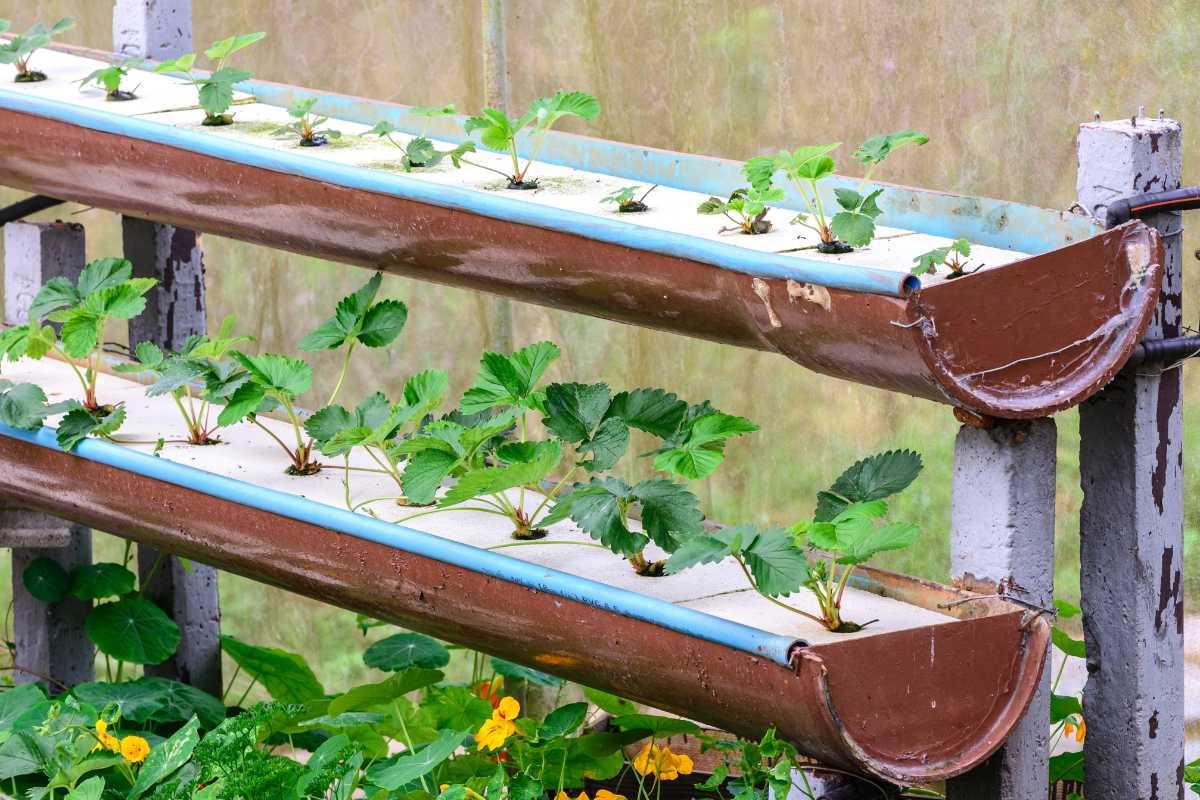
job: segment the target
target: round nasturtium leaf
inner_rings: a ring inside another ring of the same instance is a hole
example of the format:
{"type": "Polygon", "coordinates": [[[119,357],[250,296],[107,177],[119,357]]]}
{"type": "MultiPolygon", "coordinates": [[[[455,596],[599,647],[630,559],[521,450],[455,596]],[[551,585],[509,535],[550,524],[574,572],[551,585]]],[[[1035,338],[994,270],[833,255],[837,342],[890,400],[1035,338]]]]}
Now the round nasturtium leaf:
{"type": "Polygon", "coordinates": [[[71,578],[70,594],[80,600],[95,600],[128,594],[134,589],[136,577],[131,571],[119,564],[108,562],[103,562],[79,567],[72,571],[71,578]]]}
{"type": "Polygon", "coordinates": [[[449,662],[450,655],[446,648],[433,639],[416,633],[401,633],[390,636],[372,644],[363,654],[363,661],[366,666],[386,671],[397,671],[413,667],[436,669],[446,666],[449,662]]]}
{"type": "Polygon", "coordinates": [[[85,633],[101,652],[118,660],[140,664],[157,664],[163,662],[174,653],[181,640],[180,630],[168,616],[152,602],[138,595],[130,595],[114,602],[98,605],[89,615],[85,624],[85,633]]]}
{"type": "Polygon", "coordinates": [[[67,595],[71,581],[67,572],[56,562],[47,558],[38,558],[29,564],[22,573],[22,581],[27,591],[35,598],[46,603],[55,603],[60,601],[67,595]]]}

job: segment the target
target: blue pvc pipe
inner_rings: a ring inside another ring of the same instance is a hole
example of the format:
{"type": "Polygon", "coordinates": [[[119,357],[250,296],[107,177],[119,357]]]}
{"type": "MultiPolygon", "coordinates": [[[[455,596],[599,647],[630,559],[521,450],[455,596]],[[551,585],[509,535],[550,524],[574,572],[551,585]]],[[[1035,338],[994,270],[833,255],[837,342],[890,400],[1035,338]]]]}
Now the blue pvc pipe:
{"type": "Polygon", "coordinates": [[[161,123],[0,89],[0,108],[44,117],[112,134],[163,144],[229,161],[360,190],[376,192],[439,207],[450,208],[510,222],[569,233],[625,247],[701,262],[759,277],[790,279],[834,288],[900,297],[920,287],[917,277],[883,269],[815,261],[801,257],[759,252],[735,246],[642,226],[615,219],[549,207],[507,197],[501,192],[487,192],[426,182],[400,175],[314,158],[237,141],[208,132],[183,129],[161,123]]]}
{"type": "MultiPolygon", "coordinates": [[[[72,455],[142,476],[198,491],[210,496],[342,533],[568,599],[766,658],[788,665],[788,653],[798,639],[754,628],[658,599],[450,540],[398,524],[394,524],[289,494],[233,479],[143,453],[102,440],[87,438],[76,446],[72,455]]],[[[57,450],[54,428],[44,427],[35,433],[0,424],[0,435],[57,450]]]]}

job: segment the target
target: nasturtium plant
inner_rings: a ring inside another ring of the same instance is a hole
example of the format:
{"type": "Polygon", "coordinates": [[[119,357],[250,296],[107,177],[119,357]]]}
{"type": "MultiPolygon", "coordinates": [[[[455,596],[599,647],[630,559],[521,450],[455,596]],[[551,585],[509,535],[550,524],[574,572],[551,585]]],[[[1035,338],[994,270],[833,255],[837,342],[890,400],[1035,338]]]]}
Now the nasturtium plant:
{"type": "Polygon", "coordinates": [[[128,101],[136,98],[135,92],[136,88],[132,90],[123,90],[120,85],[132,70],[143,66],[145,60],[138,58],[132,58],[95,70],[80,81],[81,89],[92,83],[104,89],[107,101],[128,101]]]}
{"type": "Polygon", "coordinates": [[[125,413],[122,404],[103,405],[98,401],[96,391],[103,335],[109,319],[128,320],[137,316],[146,308],[145,294],[158,282],[154,279],[132,277],[132,263],[124,259],[104,258],[87,263],[75,284],[62,277],[50,279],[36,294],[29,309],[29,323],[6,329],[0,336],[0,353],[14,360],[21,357],[40,359],[53,351],[69,365],[83,387],[82,402],[72,401],[58,429],[58,444],[68,450],[88,435],[109,436],[121,426],[125,413]],[[60,332],[43,320],[61,324],[60,332]]]}
{"type": "Polygon", "coordinates": [[[187,432],[187,443],[195,445],[212,445],[220,441],[214,434],[220,423],[212,419],[212,403],[226,402],[235,389],[249,379],[249,374],[242,370],[228,355],[232,348],[252,341],[251,337],[232,335],[234,318],[227,314],[215,335],[196,334],[188,337],[178,352],[170,353],[147,341],[139,342],[133,350],[131,363],[114,366],[114,372],[121,373],[152,372],[156,380],[145,393],[150,397],[170,394],[184,421],[187,432]]]}
{"type": "Polygon", "coordinates": [[[707,215],[722,214],[735,225],[721,228],[720,232],[734,231],[749,235],[754,235],[768,233],[772,228],[772,223],[765,218],[770,209],[768,204],[783,199],[784,193],[782,189],[771,186],[769,182],[748,188],[743,187],[733,191],[726,201],[714,196],[700,203],[696,213],[707,215]]]}
{"type": "Polygon", "coordinates": [[[798,214],[792,222],[811,229],[818,237],[817,251],[829,254],[840,254],[869,244],[875,237],[875,221],[882,213],[877,202],[884,189],[867,192],[866,188],[875,168],[895,150],[906,145],[927,143],[928,137],[916,131],[906,130],[871,137],[853,152],[853,157],[867,168],[857,190],[839,187],[833,192],[840,210],[830,216],[824,207],[818,182],[834,172],[836,165],[830,154],[839,147],[840,143],[805,146],[792,151],[783,150],[773,157],[761,156],[750,159],[742,170],[754,188],[768,187],[775,173],[782,170],[804,200],[808,214],[798,214]]]}
{"type": "MultiPolygon", "coordinates": [[[[48,76],[43,72],[30,69],[29,60],[35,52],[50,43],[53,38],[71,29],[75,23],[72,18],[62,18],[49,28],[39,22],[22,34],[13,36],[6,40],[0,40],[0,64],[14,64],[16,68],[15,82],[44,82],[48,76]]],[[[0,33],[7,31],[11,25],[10,21],[0,19],[0,33]]]]}
{"type": "Polygon", "coordinates": [[[694,536],[683,542],[666,563],[666,572],[675,573],[700,563],[715,563],[731,557],[737,562],[756,591],[783,608],[807,618],[835,632],[857,632],[868,624],[846,621],[842,615],[842,599],[854,568],[881,552],[906,548],[916,540],[920,529],[908,522],[886,521],[889,509],[884,499],[906,489],[920,473],[922,463],[919,454],[904,449],[875,454],[852,465],[828,489],[819,493],[813,520],[799,522],[788,529],[741,525],[694,536]],[[802,587],[810,590],[816,598],[821,615],[814,615],[776,599],[799,591],[802,587]]]}
{"type": "Polygon", "coordinates": [[[327,144],[329,140],[341,139],[341,132],[335,129],[321,127],[329,118],[314,113],[313,108],[320,99],[316,96],[295,101],[287,112],[295,121],[276,129],[275,134],[296,134],[299,138],[299,147],[315,147],[327,144]]]}
{"type": "Polygon", "coordinates": [[[498,109],[488,107],[475,116],[468,118],[464,124],[464,129],[468,135],[478,132],[483,145],[489,149],[508,153],[512,162],[512,172],[508,173],[474,162],[460,159],[466,163],[500,174],[507,179],[509,189],[536,189],[538,181],[528,178],[529,169],[536,159],[548,132],[562,118],[572,116],[588,120],[596,118],[601,112],[600,104],[592,95],[578,91],[567,92],[560,90],[552,96],[541,97],[533,101],[526,112],[520,118],[512,119],[498,109]],[[532,144],[528,160],[521,166],[517,143],[518,134],[529,127],[532,144]]]}
{"type": "Polygon", "coordinates": [[[648,206],[644,202],[646,198],[658,185],[653,185],[638,197],[637,193],[641,186],[634,185],[623,187],[602,198],[600,202],[616,204],[618,213],[637,213],[649,210],[648,206]]]}
{"type": "Polygon", "coordinates": [[[968,264],[966,260],[970,256],[971,248],[969,241],[963,238],[958,238],[948,245],[936,248],[913,258],[915,265],[910,272],[914,275],[936,274],[938,266],[944,266],[948,269],[947,279],[953,279],[968,274],[967,269],[968,264]]]}
{"type": "Polygon", "coordinates": [[[264,38],[265,33],[258,32],[249,34],[232,36],[216,42],[204,52],[205,57],[214,62],[214,68],[206,75],[197,75],[193,70],[197,55],[192,53],[162,62],[153,71],[160,73],[182,73],[188,82],[198,90],[198,103],[205,113],[204,126],[222,126],[232,124],[233,118],[228,112],[234,101],[234,85],[253,76],[251,72],[226,66],[226,62],[230,56],[264,38]]]}

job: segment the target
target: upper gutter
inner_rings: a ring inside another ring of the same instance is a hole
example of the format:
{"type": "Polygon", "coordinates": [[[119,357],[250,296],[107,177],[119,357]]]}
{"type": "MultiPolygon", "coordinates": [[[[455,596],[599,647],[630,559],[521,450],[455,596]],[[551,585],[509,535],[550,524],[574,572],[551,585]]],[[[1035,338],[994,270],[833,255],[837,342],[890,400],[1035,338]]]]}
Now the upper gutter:
{"type": "MultiPolygon", "coordinates": [[[[1071,407],[1102,388],[1131,355],[1151,316],[1163,277],[1159,235],[1136,220],[1104,233],[1092,221],[1012,203],[889,186],[883,223],[1039,253],[1026,259],[916,291],[899,273],[765,254],[596,216],[530,204],[498,194],[433,184],[152,122],[0,89],[0,183],[148,219],[322,258],[377,268],[396,274],[782,355],[823,374],[943,402],[996,418],[1040,417],[1071,407]]],[[[544,151],[550,160],[707,191],[733,185],[738,173],[733,162],[552,133],[544,151]]],[[[323,110],[353,119],[405,118],[405,107],[326,95],[323,110]]],[[[280,103],[309,90],[252,82],[244,87],[280,103]]]]}

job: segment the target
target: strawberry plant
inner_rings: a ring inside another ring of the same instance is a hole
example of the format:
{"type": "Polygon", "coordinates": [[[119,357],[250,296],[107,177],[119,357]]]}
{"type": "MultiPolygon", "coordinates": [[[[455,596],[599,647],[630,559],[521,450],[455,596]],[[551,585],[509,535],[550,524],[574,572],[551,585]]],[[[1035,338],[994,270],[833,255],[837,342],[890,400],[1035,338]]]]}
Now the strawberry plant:
{"type": "Polygon", "coordinates": [[[311,111],[320,98],[314,97],[296,100],[287,112],[295,121],[279,128],[274,132],[276,135],[293,133],[299,136],[299,145],[303,147],[313,147],[322,146],[332,139],[336,140],[341,137],[341,131],[329,128],[320,128],[329,118],[315,114],[311,111]]]}
{"type": "Polygon", "coordinates": [[[854,569],[882,551],[907,548],[915,541],[920,529],[908,522],[885,522],[889,510],[885,499],[907,488],[923,468],[920,456],[912,451],[890,451],[863,459],[844,471],[829,489],[819,493],[813,521],[802,521],[788,529],[741,525],[694,536],[683,542],[666,563],[666,572],[676,573],[696,564],[718,562],[730,557],[737,562],[752,587],[771,602],[836,632],[857,632],[870,623],[854,623],[841,616],[844,593],[854,569]],[[813,592],[821,615],[810,614],[777,599],[798,592],[803,587],[813,592]]]}
{"type": "Polygon", "coordinates": [[[160,63],[154,71],[160,73],[182,73],[187,81],[198,90],[198,103],[205,113],[204,126],[223,126],[232,124],[232,115],[227,113],[234,102],[234,85],[253,76],[251,72],[226,66],[226,62],[230,56],[264,38],[265,33],[258,32],[249,34],[233,36],[216,42],[203,53],[207,58],[214,62],[214,68],[205,76],[199,76],[193,72],[196,54],[188,54],[160,63]]]}
{"type": "Polygon", "coordinates": [[[635,213],[647,211],[649,207],[644,202],[646,198],[658,185],[653,185],[638,197],[636,192],[642,187],[638,186],[628,186],[617,190],[601,199],[600,203],[616,203],[618,213],[635,213]]]}
{"type": "Polygon", "coordinates": [[[80,382],[83,392],[82,402],[74,401],[58,429],[58,442],[67,450],[88,435],[109,436],[124,422],[125,412],[121,404],[101,405],[96,393],[102,338],[109,319],[130,320],[145,309],[145,294],[158,282],[153,279],[132,277],[132,263],[124,259],[104,258],[87,263],[75,284],[61,277],[51,279],[36,293],[29,310],[30,323],[6,329],[0,336],[0,353],[14,360],[23,356],[37,360],[54,351],[69,366],[80,382]],[[60,332],[42,320],[61,324],[60,332]]]}
{"type": "MultiPolygon", "coordinates": [[[[0,64],[13,64],[16,68],[15,82],[38,82],[47,80],[47,74],[29,68],[29,60],[35,52],[50,43],[53,38],[74,27],[74,20],[70,18],[62,18],[49,28],[39,22],[21,35],[16,35],[5,41],[0,41],[0,64]]],[[[12,24],[7,20],[0,19],[0,33],[7,31],[12,24]]]]}
{"type": "Polygon", "coordinates": [[[723,460],[725,445],[730,438],[757,430],[751,421],[719,412],[706,402],[692,406],[660,389],[639,388],[610,397],[607,385],[555,384],[547,387],[545,425],[562,443],[574,446],[578,459],[556,488],[561,488],[580,468],[594,474],[587,483],[575,483],[542,522],[547,525],[569,518],[603,546],[629,560],[638,575],[661,576],[665,562],[648,560],[643,551],[652,542],[670,554],[685,541],[703,532],[698,499],[680,483],[668,477],[650,478],[632,485],[618,477],[597,475],[612,468],[628,449],[631,427],[661,438],[662,446],[645,454],[654,456],[654,468],[671,476],[694,479],[710,476],[723,460]],[[632,530],[629,521],[633,504],[640,506],[642,530],[632,530]]]}
{"type": "Polygon", "coordinates": [[[448,151],[441,151],[436,148],[432,141],[422,135],[401,143],[392,137],[399,130],[386,120],[378,123],[366,134],[380,136],[402,151],[401,164],[406,172],[410,172],[414,169],[435,167],[448,157],[455,168],[461,167],[462,155],[475,152],[476,148],[473,142],[467,141],[448,151]]]}
{"type": "Polygon", "coordinates": [[[969,257],[971,252],[971,245],[966,239],[958,238],[949,245],[933,249],[914,258],[915,265],[910,272],[914,275],[937,274],[937,266],[944,266],[948,269],[947,279],[953,279],[969,274],[966,269],[968,264],[965,259],[969,257]]]}
{"type": "Polygon", "coordinates": [[[578,91],[566,92],[559,90],[555,95],[534,100],[525,114],[514,120],[495,108],[487,108],[464,122],[464,129],[468,135],[479,132],[482,144],[489,149],[509,153],[513,170],[509,173],[471,161],[460,159],[465,163],[499,174],[508,179],[507,188],[518,190],[537,189],[538,181],[528,179],[528,171],[535,161],[549,130],[564,117],[573,116],[588,120],[596,118],[601,110],[599,103],[591,95],[578,91]],[[517,145],[517,137],[528,126],[533,144],[528,158],[521,166],[517,145]]]}
{"type": "Polygon", "coordinates": [[[761,156],[750,159],[742,170],[753,187],[763,189],[769,186],[775,173],[781,171],[793,184],[803,200],[808,212],[797,215],[792,221],[813,231],[820,239],[816,248],[821,253],[836,254],[849,252],[856,247],[866,247],[875,235],[875,221],[882,213],[877,201],[884,189],[864,192],[875,169],[896,149],[909,144],[925,144],[929,137],[916,131],[906,130],[872,137],[854,151],[853,157],[867,168],[857,190],[838,188],[833,191],[841,210],[829,216],[825,210],[818,185],[819,181],[833,173],[837,166],[829,154],[839,147],[840,143],[801,147],[791,152],[783,150],[773,157],[761,156]]]}
{"type": "Polygon", "coordinates": [[[403,495],[404,485],[400,467],[406,452],[398,447],[401,441],[415,435],[425,418],[443,404],[449,385],[448,373],[440,370],[429,370],[413,376],[406,382],[401,402],[391,404],[383,393],[378,392],[368,397],[351,410],[339,405],[330,404],[311,415],[305,422],[305,430],[316,443],[321,453],[328,456],[344,456],[347,473],[345,484],[348,509],[356,510],[349,498],[349,455],[356,447],[369,455],[378,467],[374,471],[387,475],[403,493],[395,499],[402,504],[410,504],[411,500],[403,495]]]}
{"type": "Polygon", "coordinates": [[[81,89],[91,83],[104,89],[106,93],[106,101],[128,101],[136,98],[135,92],[136,88],[132,90],[121,90],[121,85],[132,69],[139,68],[145,63],[142,58],[132,58],[95,70],[80,81],[81,89]]]}
{"type": "Polygon", "coordinates": [[[0,379],[0,423],[22,430],[35,431],[42,427],[46,418],[70,409],[70,402],[50,404],[42,388],[30,383],[15,384],[5,379],[0,379]]]}
{"type": "Polygon", "coordinates": [[[120,373],[152,372],[157,378],[147,391],[148,396],[170,395],[182,417],[187,431],[186,443],[197,445],[213,445],[220,441],[214,434],[220,424],[210,418],[213,403],[225,403],[235,390],[250,377],[228,355],[232,348],[251,341],[250,337],[232,335],[234,317],[226,316],[215,336],[195,335],[188,338],[177,353],[164,352],[151,342],[142,341],[133,349],[133,363],[116,365],[114,371],[120,373]]]}
{"type": "Polygon", "coordinates": [[[737,189],[725,200],[712,196],[698,205],[697,212],[706,215],[721,214],[734,223],[732,227],[722,227],[719,232],[735,231],[749,235],[766,234],[772,229],[772,223],[765,218],[770,209],[767,204],[783,199],[784,194],[782,189],[770,186],[769,182],[755,187],[737,189]]]}
{"type": "Polygon", "coordinates": [[[322,465],[312,457],[313,442],[304,438],[302,426],[295,407],[296,398],[311,389],[312,369],[305,361],[278,354],[251,356],[234,350],[230,354],[245,374],[236,376],[239,385],[228,395],[227,404],[218,416],[218,426],[228,426],[245,419],[256,425],[283,449],[291,462],[286,471],[288,475],[311,475],[320,471],[322,465]],[[269,413],[281,407],[295,435],[295,447],[291,446],[258,419],[259,415],[269,413]]]}

